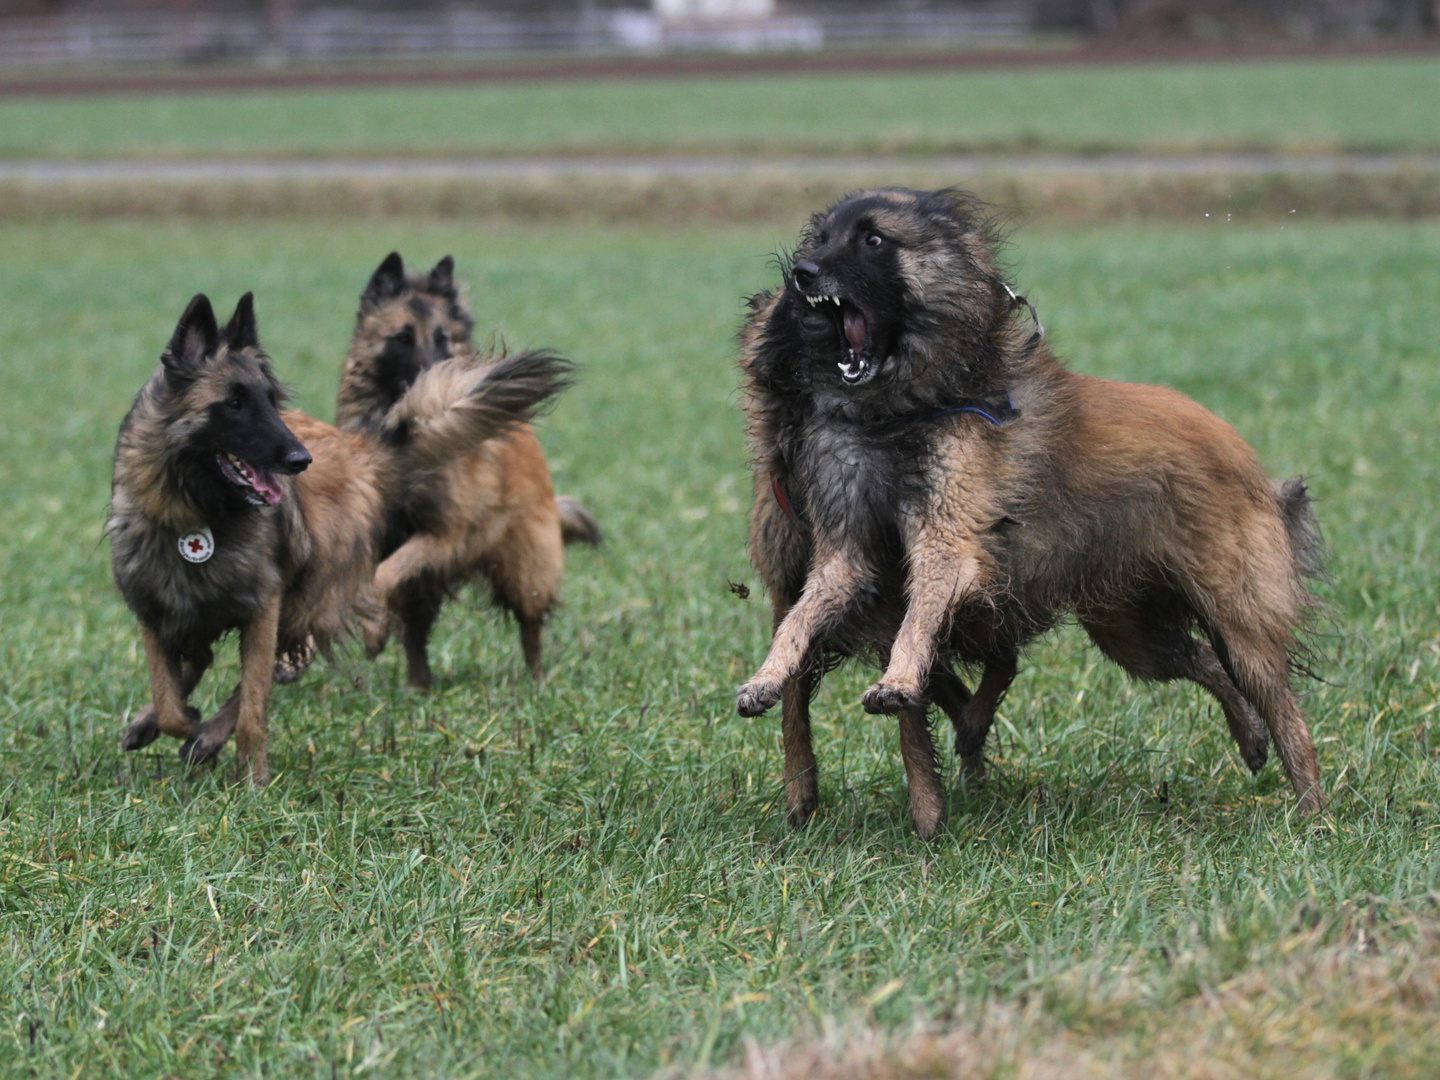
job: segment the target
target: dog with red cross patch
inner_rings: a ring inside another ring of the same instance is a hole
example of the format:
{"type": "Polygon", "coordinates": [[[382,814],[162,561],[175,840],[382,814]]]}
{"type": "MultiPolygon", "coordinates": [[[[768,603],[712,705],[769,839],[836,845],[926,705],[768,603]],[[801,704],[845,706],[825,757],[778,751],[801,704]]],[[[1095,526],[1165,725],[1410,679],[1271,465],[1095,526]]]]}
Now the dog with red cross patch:
{"type": "Polygon", "coordinates": [[[528,419],[567,383],[571,365],[551,354],[524,354],[483,368],[460,360],[437,364],[415,380],[371,433],[345,432],[283,405],[286,396],[260,344],[252,296],[247,293],[222,329],[206,296],[198,295],[187,306],[153,376],[147,381],[122,425],[117,443],[107,530],[117,585],[139,624],[150,673],[151,701],[135,715],[121,742],[128,751],[147,745],[163,733],[181,739],[180,757],[191,764],[212,760],[235,733],[238,777],[261,785],[268,780],[267,713],[277,659],[327,649],[373,608],[372,581],[388,515],[415,480],[528,419]],[[205,722],[187,700],[212,662],[215,641],[235,630],[240,631],[241,681],[215,715],[205,722]]]}

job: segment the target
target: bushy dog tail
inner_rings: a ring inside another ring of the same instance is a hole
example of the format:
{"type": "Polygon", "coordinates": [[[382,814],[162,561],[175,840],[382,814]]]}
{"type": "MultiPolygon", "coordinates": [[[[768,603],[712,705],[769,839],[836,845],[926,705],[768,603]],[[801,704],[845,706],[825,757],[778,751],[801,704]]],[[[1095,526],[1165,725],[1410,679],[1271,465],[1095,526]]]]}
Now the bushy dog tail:
{"type": "Polygon", "coordinates": [[[1293,477],[1276,485],[1276,494],[1295,563],[1303,577],[1313,579],[1323,578],[1325,574],[1324,546],[1307,485],[1301,477],[1293,477]]]}
{"type": "Polygon", "coordinates": [[[560,520],[562,537],[565,544],[580,543],[598,547],[602,542],[601,531],[593,515],[578,500],[568,496],[559,496],[556,500],[560,520]]]}
{"type": "Polygon", "coordinates": [[[386,415],[381,431],[382,441],[404,452],[405,465],[418,469],[433,468],[538,415],[574,380],[574,364],[560,355],[544,350],[515,353],[488,364],[477,364],[469,357],[456,357],[427,368],[386,415]]]}

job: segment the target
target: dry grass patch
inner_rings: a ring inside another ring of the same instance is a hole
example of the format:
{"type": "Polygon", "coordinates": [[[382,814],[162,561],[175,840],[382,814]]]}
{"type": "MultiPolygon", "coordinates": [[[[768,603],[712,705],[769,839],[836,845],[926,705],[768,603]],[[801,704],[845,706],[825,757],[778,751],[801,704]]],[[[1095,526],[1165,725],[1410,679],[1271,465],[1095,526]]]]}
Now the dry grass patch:
{"type": "Polygon", "coordinates": [[[1440,215],[1440,172],[1420,168],[1379,174],[1224,174],[987,173],[967,176],[919,166],[898,171],[812,174],[760,167],[744,175],[599,177],[546,175],[506,178],[424,178],[58,181],[12,181],[0,184],[0,218],[16,221],[174,217],[231,220],[270,217],[347,221],[357,218],[386,219],[401,214],[418,217],[673,225],[782,224],[788,226],[857,187],[895,185],[928,188],[959,185],[1031,219],[1102,225],[1124,220],[1195,220],[1205,216],[1262,219],[1296,214],[1313,219],[1360,217],[1408,220],[1440,215]]]}
{"type": "Polygon", "coordinates": [[[1176,999],[1134,968],[1082,967],[1009,1003],[991,1005],[971,1016],[891,1036],[870,1025],[832,1030],[811,1040],[769,1051],[747,1042],[744,1067],[705,1074],[720,1080],[898,1080],[1011,1077],[1027,1080],[1132,1080],[1231,1080],[1235,1078],[1430,1077],[1440,1056],[1440,918],[1432,908],[1423,914],[1388,920],[1382,907],[1362,906],[1341,923],[1303,931],[1251,958],[1253,965],[1224,981],[1212,982],[1206,974],[1224,963],[1215,954],[1174,958],[1170,965],[1183,971],[1165,982],[1194,988],[1176,999]]]}

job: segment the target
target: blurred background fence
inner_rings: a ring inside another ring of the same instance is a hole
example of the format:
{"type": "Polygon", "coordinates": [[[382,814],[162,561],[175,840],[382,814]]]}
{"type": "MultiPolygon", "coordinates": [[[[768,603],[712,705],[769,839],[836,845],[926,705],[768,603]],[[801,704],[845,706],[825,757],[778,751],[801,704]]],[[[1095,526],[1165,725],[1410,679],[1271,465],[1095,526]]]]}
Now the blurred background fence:
{"type": "Polygon", "coordinates": [[[1214,42],[1267,36],[1312,41],[1433,33],[1440,18],[1440,0],[1011,0],[852,0],[836,4],[779,0],[654,0],[650,3],[598,0],[541,3],[401,3],[269,0],[0,0],[0,65],[126,62],[287,61],[477,56],[515,54],[648,54],[689,51],[718,52],[809,51],[845,46],[960,47],[1013,44],[1037,34],[1173,37],[1214,42]]]}

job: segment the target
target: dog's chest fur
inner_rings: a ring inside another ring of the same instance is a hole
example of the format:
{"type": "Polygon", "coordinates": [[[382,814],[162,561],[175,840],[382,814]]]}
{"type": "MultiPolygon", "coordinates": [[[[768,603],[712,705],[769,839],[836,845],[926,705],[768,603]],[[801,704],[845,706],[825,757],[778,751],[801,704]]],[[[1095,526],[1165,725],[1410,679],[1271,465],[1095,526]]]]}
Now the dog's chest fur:
{"type": "Polygon", "coordinates": [[[916,454],[880,434],[841,418],[816,412],[787,440],[790,444],[790,478],[786,481],[796,492],[800,512],[829,546],[844,548],[864,557],[880,572],[901,556],[899,521],[908,504],[923,496],[923,484],[915,466],[916,454]]]}
{"type": "Polygon", "coordinates": [[[258,510],[211,526],[216,548],[206,562],[190,563],[179,553],[180,534],[137,513],[116,512],[109,525],[116,582],[129,607],[168,644],[183,654],[249,622],[266,599],[282,587],[276,557],[282,545],[280,512],[258,510]]]}

